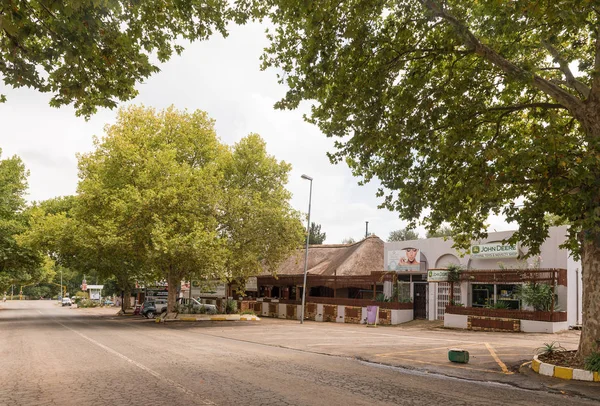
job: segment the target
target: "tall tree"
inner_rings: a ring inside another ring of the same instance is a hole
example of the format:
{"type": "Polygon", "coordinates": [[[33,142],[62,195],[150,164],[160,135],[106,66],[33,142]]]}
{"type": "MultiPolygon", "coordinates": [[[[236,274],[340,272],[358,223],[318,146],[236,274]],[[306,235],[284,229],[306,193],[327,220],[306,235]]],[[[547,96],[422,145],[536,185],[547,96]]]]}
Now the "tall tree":
{"type": "Polygon", "coordinates": [[[80,157],[79,208],[79,221],[93,231],[106,250],[103,257],[109,265],[111,255],[126,259],[122,265],[125,276],[130,268],[142,267],[154,274],[155,280],[166,280],[169,286],[168,311],[174,313],[177,293],[181,281],[203,277],[208,274],[212,277],[224,277],[223,255],[223,241],[219,238],[217,218],[222,191],[220,184],[223,177],[222,160],[226,150],[219,142],[214,130],[214,122],[203,112],[197,111],[190,113],[169,108],[158,112],[152,109],[135,106],[119,111],[117,123],[106,128],[106,137],[95,142],[96,150],[80,157]]]}
{"type": "Polygon", "coordinates": [[[490,213],[502,213],[520,226],[511,239],[530,247],[530,254],[537,254],[549,231],[544,213],[556,214],[570,223],[568,246],[583,259],[583,327],[578,354],[580,359],[591,353],[600,334],[600,164],[600,9],[597,1],[565,0],[518,1],[410,0],[311,2],[296,0],[275,0],[263,2],[275,27],[263,66],[280,68],[282,81],[290,87],[284,99],[276,105],[281,108],[296,108],[304,100],[315,101],[309,118],[329,137],[339,137],[331,161],[345,160],[357,177],[381,179],[383,206],[399,212],[401,217],[415,223],[424,212],[427,229],[435,230],[446,220],[456,232],[455,241],[461,247],[486,236],[485,222],[490,213]],[[522,206],[515,203],[519,197],[525,202],[522,206]]]}
{"type": "Polygon", "coordinates": [[[227,278],[230,282],[235,280],[243,287],[248,277],[258,275],[263,268],[273,270],[277,269],[278,265],[302,244],[304,232],[299,213],[290,206],[291,193],[285,188],[291,167],[288,163],[278,161],[267,153],[265,143],[258,134],[251,134],[233,146],[225,167],[224,190],[222,206],[218,219],[221,238],[226,242],[225,266],[227,278]]]}
{"type": "Polygon", "coordinates": [[[404,241],[415,240],[419,239],[418,233],[414,230],[407,228],[404,228],[390,232],[387,242],[399,241],[404,241]]]}
{"type": "Polygon", "coordinates": [[[28,172],[19,157],[15,156],[0,160],[0,291],[4,291],[12,284],[32,284],[52,278],[53,274],[53,263],[34,249],[19,241],[19,236],[27,231],[29,227],[29,216],[24,212],[25,206],[24,194],[27,188],[27,178],[28,172]]]}
{"type": "MultiPolygon", "coordinates": [[[[174,2],[166,2],[159,0],[130,1],[124,0],[66,0],[60,1],[32,0],[0,0],[0,75],[6,84],[16,88],[25,86],[53,94],[50,104],[54,107],[73,103],[78,114],[88,116],[96,111],[97,107],[115,107],[118,100],[128,100],[136,96],[135,85],[159,70],[152,58],[164,63],[175,52],[179,55],[184,48],[175,41],[180,37],[189,40],[204,40],[217,31],[226,37],[226,24],[234,16],[226,0],[193,0],[174,2]]],[[[0,102],[6,99],[0,95],[0,102]]]]}
{"type": "Polygon", "coordinates": [[[426,233],[426,238],[452,237],[453,233],[453,229],[449,226],[445,225],[443,225],[435,231],[429,231],[429,229],[426,233]]]}
{"type": "MultiPolygon", "coordinates": [[[[326,234],[325,232],[321,233],[321,225],[313,222],[311,222],[309,229],[309,244],[314,244],[318,245],[323,244],[326,238],[326,234]]],[[[306,237],[305,235],[304,241],[306,242],[306,237]]]]}

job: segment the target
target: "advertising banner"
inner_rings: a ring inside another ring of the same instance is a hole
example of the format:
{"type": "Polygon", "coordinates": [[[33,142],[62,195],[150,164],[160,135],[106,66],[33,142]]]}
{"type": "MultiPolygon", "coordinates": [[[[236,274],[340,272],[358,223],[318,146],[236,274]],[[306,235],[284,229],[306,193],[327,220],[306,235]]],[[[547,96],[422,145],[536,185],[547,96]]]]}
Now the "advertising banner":
{"type": "Polygon", "coordinates": [[[377,306],[367,306],[367,324],[370,325],[376,325],[378,321],[378,313],[379,307],[377,306]]]}
{"type": "Polygon", "coordinates": [[[517,245],[513,244],[492,243],[488,244],[473,245],[470,250],[471,258],[478,258],[482,259],[491,258],[518,258],[519,252],[517,245]]]}
{"type": "Polygon", "coordinates": [[[420,271],[420,250],[415,248],[406,248],[408,249],[396,250],[387,250],[386,267],[386,271],[420,271]]]}

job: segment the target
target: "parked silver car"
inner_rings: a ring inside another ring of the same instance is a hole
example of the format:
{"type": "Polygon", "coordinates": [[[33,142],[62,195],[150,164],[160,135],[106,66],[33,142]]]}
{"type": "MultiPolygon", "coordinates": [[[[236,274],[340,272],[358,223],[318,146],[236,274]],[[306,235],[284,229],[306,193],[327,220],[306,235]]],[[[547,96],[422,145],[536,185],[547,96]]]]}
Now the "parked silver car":
{"type": "Polygon", "coordinates": [[[206,313],[210,313],[212,314],[217,313],[217,308],[215,305],[211,304],[204,304],[193,298],[192,299],[186,298],[178,298],[177,300],[177,304],[185,307],[189,307],[190,305],[198,312],[203,307],[206,311],[206,313]]]}

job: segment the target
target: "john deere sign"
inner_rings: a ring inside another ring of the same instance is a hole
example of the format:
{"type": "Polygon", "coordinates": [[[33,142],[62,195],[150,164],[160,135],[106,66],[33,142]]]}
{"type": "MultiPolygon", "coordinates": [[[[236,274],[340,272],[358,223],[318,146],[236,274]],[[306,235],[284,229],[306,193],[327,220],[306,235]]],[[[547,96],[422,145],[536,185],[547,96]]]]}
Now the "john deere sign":
{"type": "Polygon", "coordinates": [[[519,255],[518,248],[516,244],[511,244],[493,243],[491,244],[487,244],[475,245],[471,246],[471,258],[479,258],[483,259],[488,258],[517,258],[519,255]]]}

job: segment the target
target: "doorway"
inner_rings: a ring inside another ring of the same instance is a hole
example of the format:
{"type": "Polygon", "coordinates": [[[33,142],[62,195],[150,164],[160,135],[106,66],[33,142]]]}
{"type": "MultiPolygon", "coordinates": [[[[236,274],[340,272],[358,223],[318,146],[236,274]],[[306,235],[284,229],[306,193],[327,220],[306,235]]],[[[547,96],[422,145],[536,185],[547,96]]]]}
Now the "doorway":
{"type": "Polygon", "coordinates": [[[427,319],[427,283],[414,283],[414,319],[427,319]]]}

